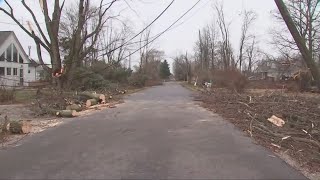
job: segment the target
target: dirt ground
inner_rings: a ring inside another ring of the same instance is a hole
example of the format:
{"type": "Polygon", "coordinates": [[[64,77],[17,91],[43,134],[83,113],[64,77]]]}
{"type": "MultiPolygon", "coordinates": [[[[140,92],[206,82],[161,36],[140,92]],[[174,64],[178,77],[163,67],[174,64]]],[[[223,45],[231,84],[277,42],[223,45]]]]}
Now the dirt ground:
{"type": "Polygon", "coordinates": [[[317,174],[318,179],[320,172],[320,94],[306,93],[287,93],[283,90],[249,89],[245,90],[245,92],[240,94],[223,88],[203,89],[197,88],[196,90],[201,91],[195,97],[195,101],[200,101],[203,106],[219,114],[231,122],[237,127],[253,138],[258,143],[274,151],[290,164],[301,170],[306,170],[311,174],[317,174]],[[280,128],[267,120],[274,115],[284,120],[285,124],[280,128]],[[293,161],[287,160],[291,158],[293,161]]]}

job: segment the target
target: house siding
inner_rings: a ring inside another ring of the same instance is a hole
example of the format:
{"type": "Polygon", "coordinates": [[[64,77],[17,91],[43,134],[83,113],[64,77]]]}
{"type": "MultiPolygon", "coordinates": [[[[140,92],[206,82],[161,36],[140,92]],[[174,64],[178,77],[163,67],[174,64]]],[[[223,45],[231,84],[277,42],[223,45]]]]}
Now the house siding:
{"type": "Polygon", "coordinates": [[[19,86],[23,85],[24,86],[28,86],[29,82],[32,82],[36,80],[35,77],[35,67],[28,67],[30,66],[26,63],[30,63],[29,59],[14,36],[16,36],[12,32],[9,37],[0,45],[0,56],[5,52],[6,52],[7,48],[12,44],[16,47],[18,54],[18,58],[20,54],[24,61],[24,64],[17,62],[12,62],[14,61],[8,62],[6,58],[5,61],[0,61],[0,67],[4,67],[5,68],[5,72],[4,76],[0,76],[0,85],[11,86],[19,86]],[[7,75],[7,68],[11,68],[11,75],[7,75]],[[13,73],[13,68],[17,68],[17,73],[15,76],[13,73]],[[20,76],[20,70],[23,70],[23,76],[21,79],[20,76]],[[30,69],[30,74],[29,72],[30,69]]]}

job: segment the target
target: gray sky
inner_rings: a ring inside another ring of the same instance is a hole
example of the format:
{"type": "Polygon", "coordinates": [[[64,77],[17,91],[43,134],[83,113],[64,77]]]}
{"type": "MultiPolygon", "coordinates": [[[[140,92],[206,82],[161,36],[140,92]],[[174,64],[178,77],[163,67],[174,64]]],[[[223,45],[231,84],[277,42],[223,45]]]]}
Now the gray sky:
{"type": "MultiPolygon", "coordinates": [[[[159,38],[153,45],[153,46],[165,51],[166,55],[169,57],[175,56],[178,52],[192,52],[198,35],[198,30],[202,28],[213,20],[214,14],[213,8],[214,0],[201,0],[201,2],[172,29],[159,38]]],[[[256,35],[263,50],[268,52],[272,52],[272,46],[269,45],[270,36],[268,33],[273,24],[274,20],[271,15],[271,11],[277,8],[273,0],[223,0],[224,7],[227,21],[231,23],[230,29],[231,39],[234,48],[237,49],[239,42],[241,29],[241,23],[242,19],[240,15],[243,9],[252,10],[258,14],[258,18],[251,30],[256,35]]],[[[126,0],[131,4],[131,9],[124,3],[119,3],[113,11],[116,12],[123,10],[121,14],[123,20],[129,20],[135,32],[137,32],[142,29],[144,25],[152,21],[172,0],[126,0]]],[[[175,0],[174,4],[169,9],[152,27],[152,34],[155,35],[164,30],[173,22],[194,4],[198,0],[175,0]]],[[[0,31],[14,30],[16,34],[21,42],[26,52],[28,51],[28,46],[32,46],[32,56],[36,58],[34,42],[17,26],[7,16],[0,12],[0,31]]],[[[31,19],[31,18],[21,5],[20,1],[12,1],[16,16],[26,25],[26,21],[31,19]]],[[[35,10],[38,17],[42,17],[38,2],[38,0],[29,0],[30,5],[35,10]]],[[[70,5],[71,1],[66,1],[68,2],[67,6],[70,5]]],[[[43,19],[38,20],[43,23],[43,19]]]]}

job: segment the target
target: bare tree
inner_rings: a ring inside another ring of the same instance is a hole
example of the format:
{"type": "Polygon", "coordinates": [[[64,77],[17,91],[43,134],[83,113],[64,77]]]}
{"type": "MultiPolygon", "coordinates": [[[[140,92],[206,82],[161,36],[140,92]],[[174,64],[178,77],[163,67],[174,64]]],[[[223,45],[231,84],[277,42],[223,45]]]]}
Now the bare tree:
{"type": "Polygon", "coordinates": [[[245,46],[247,45],[247,41],[251,38],[249,34],[249,30],[252,24],[253,24],[257,17],[257,15],[255,12],[251,11],[244,11],[243,18],[243,23],[241,29],[240,47],[239,52],[239,57],[238,62],[239,60],[239,65],[240,71],[242,71],[243,59],[245,51],[246,53],[245,46]]]}
{"type": "Polygon", "coordinates": [[[65,52],[66,54],[63,62],[61,56],[60,40],[61,30],[65,29],[67,28],[61,28],[63,23],[61,20],[65,0],[54,0],[53,11],[52,16],[49,15],[50,8],[47,0],[41,0],[40,4],[45,22],[45,28],[41,27],[37,18],[33,11],[24,0],[20,1],[29,14],[32,16],[33,22],[36,26],[36,31],[32,29],[29,30],[20,23],[14,13],[14,9],[7,0],[4,1],[10,10],[0,7],[0,10],[10,17],[21,29],[33,39],[36,45],[38,58],[41,64],[44,64],[41,52],[42,48],[46,50],[50,55],[52,67],[42,66],[55,77],[59,88],[62,88],[64,83],[68,86],[72,80],[73,71],[74,71],[76,67],[81,65],[83,58],[93,51],[103,27],[107,20],[106,15],[107,11],[112,7],[117,0],[113,0],[106,5],[103,0],[101,0],[99,6],[93,9],[90,5],[90,0],[79,0],[78,8],[73,12],[77,12],[77,15],[69,19],[72,22],[68,25],[74,29],[68,29],[71,31],[64,33],[70,35],[67,39],[63,39],[67,42],[64,46],[70,48],[65,52]],[[89,22],[93,24],[90,32],[87,27],[89,22]],[[65,67],[61,67],[64,62],[65,67]],[[35,33],[39,31],[39,35],[35,33]]]}
{"type": "MultiPolygon", "coordinates": [[[[54,0],[53,12],[51,18],[49,15],[49,10],[47,0],[42,0],[41,6],[43,14],[43,18],[45,19],[45,28],[42,28],[36,16],[32,10],[24,0],[21,1],[22,4],[27,11],[32,17],[33,21],[36,26],[36,31],[33,29],[28,30],[16,17],[14,9],[7,0],[5,0],[6,5],[9,7],[9,11],[2,7],[0,7],[0,11],[4,12],[7,15],[28,35],[33,39],[36,45],[38,58],[41,64],[43,65],[44,69],[50,73],[60,72],[62,68],[61,64],[61,60],[59,48],[59,34],[61,13],[64,6],[65,1],[60,2],[60,0],[54,0]],[[44,65],[45,64],[42,57],[41,50],[43,48],[50,54],[52,69],[44,65]],[[39,34],[35,34],[38,30],[39,34]]],[[[62,82],[58,79],[58,86],[62,88],[62,82]]]]}
{"type": "Polygon", "coordinates": [[[229,28],[230,24],[231,23],[227,24],[224,13],[223,5],[221,4],[216,4],[215,7],[216,12],[218,17],[217,22],[219,26],[221,35],[222,37],[222,41],[220,49],[220,51],[223,62],[224,69],[230,69],[231,67],[234,68],[235,64],[233,54],[231,45],[230,40],[230,35],[229,28]]]}
{"type": "Polygon", "coordinates": [[[212,24],[208,26],[210,33],[210,49],[211,65],[211,70],[215,70],[216,66],[217,56],[216,57],[218,47],[219,33],[215,22],[212,23],[212,24]]]}
{"type": "Polygon", "coordinates": [[[107,63],[120,63],[121,60],[123,60],[124,54],[130,50],[131,44],[128,44],[126,41],[132,33],[130,27],[125,24],[120,24],[121,28],[118,27],[118,28],[113,25],[113,19],[110,19],[110,20],[106,29],[102,34],[102,41],[101,39],[102,45],[102,50],[101,48],[103,60],[105,56],[106,57],[107,63]]]}
{"type": "Polygon", "coordinates": [[[148,52],[152,51],[152,48],[149,47],[151,46],[150,42],[151,28],[147,28],[146,31],[141,34],[140,39],[140,66],[139,70],[144,73],[147,73],[147,69],[143,69],[143,67],[147,67],[148,66],[149,58],[150,53],[148,52]]]}
{"type": "Polygon", "coordinates": [[[251,43],[248,46],[246,50],[246,52],[248,60],[248,66],[247,70],[250,74],[252,72],[253,68],[253,66],[256,61],[255,59],[258,54],[259,51],[256,46],[257,43],[255,38],[253,38],[251,43]]]}

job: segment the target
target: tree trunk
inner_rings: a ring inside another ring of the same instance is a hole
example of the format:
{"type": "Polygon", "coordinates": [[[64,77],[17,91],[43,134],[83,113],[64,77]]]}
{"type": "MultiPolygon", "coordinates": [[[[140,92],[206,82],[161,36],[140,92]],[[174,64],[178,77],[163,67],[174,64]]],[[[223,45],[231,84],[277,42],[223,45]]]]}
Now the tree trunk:
{"type": "Polygon", "coordinates": [[[66,110],[74,110],[78,112],[82,111],[82,109],[81,105],[77,104],[73,104],[68,106],[67,105],[66,110]]]}
{"type": "Polygon", "coordinates": [[[77,116],[77,112],[74,110],[61,110],[63,111],[59,111],[55,114],[60,117],[65,117],[69,118],[76,117],[77,116]]]}
{"type": "Polygon", "coordinates": [[[274,0],[288,28],[296,43],[305,62],[310,70],[313,77],[316,82],[319,89],[320,89],[320,73],[309,49],[307,48],[305,40],[302,38],[297,29],[297,28],[294,23],[291,16],[290,15],[285,4],[284,4],[283,0],[274,0]]]}
{"type": "Polygon", "coordinates": [[[96,99],[90,99],[86,101],[86,107],[89,108],[91,106],[99,104],[98,103],[96,99]]]}
{"type": "Polygon", "coordinates": [[[26,134],[30,133],[31,129],[31,122],[29,121],[11,121],[9,127],[9,131],[14,134],[26,134]]]}
{"type": "Polygon", "coordinates": [[[104,103],[106,102],[106,98],[105,95],[101,94],[97,94],[88,92],[87,92],[80,93],[80,96],[84,96],[88,98],[89,99],[93,99],[97,100],[98,103],[104,103]]]}

